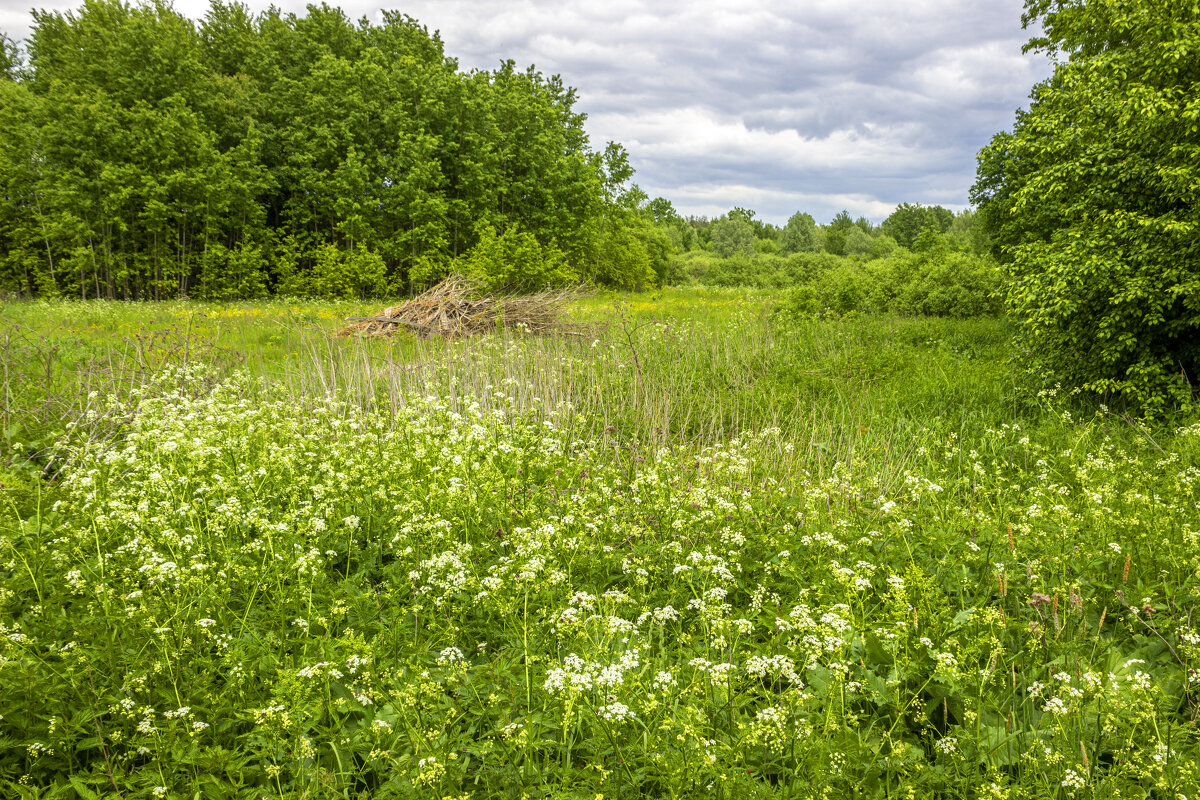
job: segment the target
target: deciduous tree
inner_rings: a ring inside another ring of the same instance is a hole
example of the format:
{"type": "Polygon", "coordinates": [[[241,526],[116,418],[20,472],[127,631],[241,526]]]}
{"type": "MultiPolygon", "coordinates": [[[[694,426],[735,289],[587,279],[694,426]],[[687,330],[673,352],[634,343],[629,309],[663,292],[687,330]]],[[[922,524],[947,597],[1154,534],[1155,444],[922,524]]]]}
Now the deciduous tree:
{"type": "Polygon", "coordinates": [[[1052,78],[1035,87],[1029,110],[1018,115],[1013,131],[997,134],[979,156],[978,178],[971,195],[1009,273],[1008,307],[1021,325],[1030,348],[1058,378],[1095,392],[1123,394],[1151,413],[1188,396],[1200,365],[1200,112],[1200,7],[1196,3],[1144,0],[1026,0],[1025,23],[1040,22],[1046,33],[1027,46],[1058,57],[1052,78]]]}
{"type": "Polygon", "coordinates": [[[941,233],[947,233],[954,221],[954,214],[948,209],[938,206],[923,206],[919,204],[902,203],[883,222],[881,228],[883,233],[889,235],[902,246],[911,249],[921,231],[926,228],[932,228],[941,233]]]}
{"type": "Polygon", "coordinates": [[[782,232],[781,239],[781,249],[783,253],[788,255],[800,252],[815,252],[821,249],[821,244],[818,227],[812,216],[806,213],[798,212],[789,218],[782,232]]]}

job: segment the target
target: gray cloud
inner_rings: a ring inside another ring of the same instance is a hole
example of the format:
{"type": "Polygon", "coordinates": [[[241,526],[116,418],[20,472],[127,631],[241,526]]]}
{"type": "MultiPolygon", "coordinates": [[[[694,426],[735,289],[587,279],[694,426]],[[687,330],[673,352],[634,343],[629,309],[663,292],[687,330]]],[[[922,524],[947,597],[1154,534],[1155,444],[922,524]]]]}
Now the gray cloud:
{"type": "MultiPolygon", "coordinates": [[[[825,221],[842,208],[879,220],[901,201],[964,207],[974,175],[974,156],[994,132],[1011,126],[1014,110],[1025,103],[1031,87],[1050,73],[1044,57],[1020,54],[1029,34],[1020,28],[1021,0],[913,0],[901,5],[889,0],[779,0],[739,5],[714,0],[668,1],[632,0],[409,0],[401,10],[442,35],[447,51],[464,68],[490,69],[507,58],[561,77],[579,91],[579,109],[589,114],[588,128],[596,147],[611,139],[625,144],[638,171],[637,181],[649,194],[667,196],[681,213],[717,215],[736,205],[757,209],[760,217],[779,224],[799,209],[825,221]]],[[[0,28],[15,36],[26,35],[29,17],[0,8],[0,28]]],[[[348,0],[340,4],[351,18],[381,16],[372,0],[348,0]]],[[[175,0],[180,12],[200,18],[208,5],[202,0],[175,0]]],[[[301,12],[303,3],[285,0],[280,7],[301,12]]],[[[52,0],[46,7],[72,8],[78,4],[52,0]]],[[[252,0],[252,8],[266,7],[266,0],[252,0]]]]}

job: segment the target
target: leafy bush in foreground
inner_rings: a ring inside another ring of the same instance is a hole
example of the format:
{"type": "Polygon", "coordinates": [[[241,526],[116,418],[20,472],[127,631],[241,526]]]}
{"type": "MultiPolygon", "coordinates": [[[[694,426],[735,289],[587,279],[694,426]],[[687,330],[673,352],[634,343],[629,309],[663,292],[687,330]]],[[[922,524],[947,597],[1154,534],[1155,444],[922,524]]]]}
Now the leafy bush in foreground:
{"type": "Polygon", "coordinates": [[[1200,128],[1193,99],[1200,90],[1200,4],[1138,1],[1064,3],[1028,0],[1023,19],[1030,28],[1045,32],[1026,46],[1054,56],[1054,75],[1034,88],[1029,109],[1019,112],[1012,131],[997,134],[978,156],[978,178],[971,195],[1009,273],[1008,308],[1023,330],[1027,346],[1050,372],[1067,384],[1101,395],[1121,396],[1151,415],[1193,403],[1200,364],[1200,207],[1195,190],[1200,174],[1200,128]]]}
{"type": "MultiPolygon", "coordinates": [[[[10,796],[56,786],[129,796],[444,797],[466,792],[500,796],[849,796],[856,793],[1015,797],[1143,797],[1151,786],[1170,796],[1200,791],[1194,671],[1200,640],[1188,612],[1197,602],[1200,478],[1190,431],[1177,455],[1115,445],[1083,425],[1075,447],[1050,452],[1014,426],[922,453],[922,467],[883,494],[858,484],[852,465],[823,481],[785,487],[759,474],[758,463],[787,446],[772,429],[688,456],[665,452],[622,466],[597,442],[576,440],[565,411],[561,423],[501,411],[453,413],[438,398],[409,398],[393,420],[336,402],[258,401],[243,381],[197,397],[179,390],[148,394],[122,443],[88,451],[52,514],[3,524],[0,683],[23,691],[0,693],[0,789],[10,796]]],[[[175,374],[163,386],[188,386],[188,374],[175,374]]]]}

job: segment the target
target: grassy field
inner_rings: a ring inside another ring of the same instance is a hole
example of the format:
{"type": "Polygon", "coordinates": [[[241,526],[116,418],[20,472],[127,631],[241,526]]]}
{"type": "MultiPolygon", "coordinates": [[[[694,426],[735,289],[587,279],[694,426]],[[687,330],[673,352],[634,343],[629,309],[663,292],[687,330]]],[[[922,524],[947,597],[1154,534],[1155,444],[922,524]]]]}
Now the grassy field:
{"type": "Polygon", "coordinates": [[[568,310],[582,335],[542,339],[508,331],[464,341],[331,339],[341,317],[377,310],[361,304],[11,303],[1,313],[4,505],[0,536],[0,795],[18,797],[716,797],[1193,798],[1200,794],[1198,579],[1200,572],[1200,426],[1183,419],[1150,427],[1055,390],[1031,390],[1004,321],[873,317],[793,320],[771,314],[776,295],[713,289],[583,297],[568,310]]]}

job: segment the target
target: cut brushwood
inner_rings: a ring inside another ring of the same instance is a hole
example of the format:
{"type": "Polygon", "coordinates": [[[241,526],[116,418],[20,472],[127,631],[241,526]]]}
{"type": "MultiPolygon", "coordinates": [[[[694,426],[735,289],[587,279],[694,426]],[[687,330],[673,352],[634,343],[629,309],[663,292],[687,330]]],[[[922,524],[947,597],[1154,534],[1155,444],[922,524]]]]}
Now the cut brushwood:
{"type": "Polygon", "coordinates": [[[390,335],[405,329],[421,336],[464,336],[490,332],[502,327],[530,333],[584,336],[588,334],[580,325],[568,325],[561,320],[563,307],[581,293],[577,287],[530,294],[492,294],[483,292],[476,283],[464,277],[450,277],[402,305],[385,308],[379,315],[346,317],[345,321],[353,323],[336,332],[341,336],[369,336],[390,335]]]}

